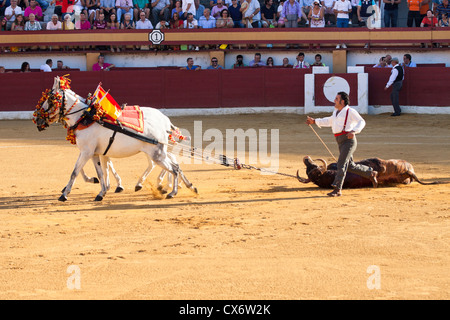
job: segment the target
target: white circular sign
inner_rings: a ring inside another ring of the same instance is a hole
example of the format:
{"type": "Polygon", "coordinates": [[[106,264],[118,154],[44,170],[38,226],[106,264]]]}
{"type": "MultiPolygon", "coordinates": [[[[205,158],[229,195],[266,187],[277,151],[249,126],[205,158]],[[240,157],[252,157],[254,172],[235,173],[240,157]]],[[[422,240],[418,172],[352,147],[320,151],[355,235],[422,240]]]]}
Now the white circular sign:
{"type": "Polygon", "coordinates": [[[327,80],[324,85],[323,90],[325,96],[330,102],[334,102],[337,93],[342,91],[348,93],[346,94],[350,94],[350,87],[348,83],[344,78],[337,76],[333,76],[328,79],[327,80]]]}
{"type": "Polygon", "coordinates": [[[164,33],[159,30],[153,30],[149,35],[149,41],[153,42],[151,43],[157,45],[163,42],[164,40],[164,33]]]}

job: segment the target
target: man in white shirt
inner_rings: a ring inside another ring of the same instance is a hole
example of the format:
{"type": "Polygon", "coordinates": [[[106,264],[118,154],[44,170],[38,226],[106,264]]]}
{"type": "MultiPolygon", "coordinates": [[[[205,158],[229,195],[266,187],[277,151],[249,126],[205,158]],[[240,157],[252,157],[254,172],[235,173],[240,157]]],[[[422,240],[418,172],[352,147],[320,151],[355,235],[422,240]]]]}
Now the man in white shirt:
{"type": "MultiPolygon", "coordinates": [[[[346,0],[336,0],[335,4],[333,9],[336,15],[336,27],[341,28],[348,28],[349,22],[349,14],[352,10],[352,7],[350,1],[346,0]]],[[[342,44],[342,48],[347,48],[346,44],[342,44]]],[[[338,50],[341,46],[339,43],[336,47],[338,50]]]]}
{"type": "Polygon", "coordinates": [[[341,191],[347,171],[361,176],[370,180],[375,188],[378,184],[377,178],[378,172],[367,166],[353,163],[353,155],[357,146],[356,134],[360,133],[365,126],[365,121],[355,109],[349,107],[349,98],[347,93],[343,92],[339,92],[335,99],[335,109],[331,117],[319,118],[315,119],[308,116],[305,124],[311,125],[315,123],[318,126],[331,127],[339,147],[339,157],[337,163],[337,170],[334,182],[332,184],[334,190],[328,194],[328,196],[337,197],[342,195],[341,191]]]}
{"type": "Polygon", "coordinates": [[[44,72],[52,72],[52,68],[51,70],[52,65],[52,61],[51,59],[47,59],[45,64],[41,65],[40,70],[44,72]]]}
{"type": "Polygon", "coordinates": [[[153,26],[151,22],[147,19],[144,11],[141,11],[139,14],[140,19],[136,22],[136,29],[153,29],[153,26]]]}
{"type": "Polygon", "coordinates": [[[192,13],[188,13],[187,15],[187,19],[183,22],[183,25],[185,29],[194,29],[198,28],[198,21],[195,19],[193,14],[192,13]]]}
{"type": "Polygon", "coordinates": [[[23,15],[24,13],[22,9],[22,8],[17,5],[18,0],[12,0],[10,1],[11,5],[6,8],[5,11],[5,17],[8,21],[7,22],[7,30],[11,30],[11,26],[12,24],[15,20],[17,15],[21,14],[23,15]]]}
{"type": "MultiPolygon", "coordinates": [[[[249,28],[249,24],[254,28],[261,28],[261,19],[260,8],[260,4],[258,0],[247,0],[248,6],[248,7],[243,16],[245,21],[245,23],[249,28]]],[[[241,7],[242,9],[242,4],[241,7]]]]}
{"type": "Polygon", "coordinates": [[[391,61],[392,66],[391,74],[387,84],[384,89],[385,91],[392,86],[392,91],[390,97],[393,105],[394,111],[390,116],[401,116],[401,108],[399,104],[399,93],[402,88],[402,85],[404,77],[404,72],[403,68],[399,63],[399,59],[395,57],[391,61]]]}

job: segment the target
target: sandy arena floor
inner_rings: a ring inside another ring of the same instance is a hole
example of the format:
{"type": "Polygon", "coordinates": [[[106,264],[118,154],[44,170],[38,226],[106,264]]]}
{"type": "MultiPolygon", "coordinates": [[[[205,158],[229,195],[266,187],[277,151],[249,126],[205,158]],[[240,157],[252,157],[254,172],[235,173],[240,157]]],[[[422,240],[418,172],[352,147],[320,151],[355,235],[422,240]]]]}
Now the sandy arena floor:
{"type": "MultiPolygon", "coordinates": [[[[32,121],[0,121],[0,156],[1,160],[0,197],[0,299],[326,299],[450,299],[450,184],[426,186],[415,183],[405,186],[344,190],[344,196],[336,199],[327,197],[326,192],[311,184],[301,184],[295,179],[279,175],[269,176],[248,170],[237,171],[219,165],[182,164],[183,171],[199,190],[198,197],[184,187],[175,199],[161,200],[153,197],[150,182],[140,192],[134,192],[134,186],[147,164],[144,154],[113,161],[126,190],[118,195],[110,191],[101,203],[93,202],[100,186],[86,183],[79,177],[66,203],[57,200],[70,175],[78,155],[78,149],[65,140],[65,129],[58,125],[39,133],[32,121]],[[68,288],[68,266],[78,266],[81,289],[68,288]],[[381,285],[377,290],[367,284],[381,285]]],[[[365,116],[368,125],[358,138],[359,145],[355,160],[376,156],[385,159],[402,158],[412,163],[418,176],[426,181],[450,181],[450,115],[404,115],[394,118],[385,115],[365,116]]],[[[173,123],[192,132],[194,120],[202,120],[203,131],[210,128],[225,129],[280,129],[279,171],[295,175],[297,168],[304,177],[303,155],[333,160],[309,127],[304,125],[305,115],[267,115],[172,117],[173,123]]],[[[336,156],[337,148],[329,128],[315,128],[336,156]]],[[[149,179],[154,184],[159,170],[155,169],[149,179]]],[[[95,172],[91,162],[85,168],[91,176],[95,172]]]]}

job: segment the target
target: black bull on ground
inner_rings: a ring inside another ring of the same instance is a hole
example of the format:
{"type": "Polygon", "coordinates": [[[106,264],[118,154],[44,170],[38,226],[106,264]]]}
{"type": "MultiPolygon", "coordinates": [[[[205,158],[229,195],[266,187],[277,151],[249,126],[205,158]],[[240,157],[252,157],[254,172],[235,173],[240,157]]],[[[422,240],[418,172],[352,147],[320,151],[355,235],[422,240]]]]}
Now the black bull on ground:
{"type": "MultiPolygon", "coordinates": [[[[398,184],[408,184],[414,181],[425,185],[436,184],[439,182],[432,182],[428,183],[420,181],[414,172],[413,166],[408,162],[404,160],[390,159],[392,160],[384,160],[377,158],[371,158],[356,162],[370,167],[374,170],[378,172],[377,180],[379,185],[398,184]]],[[[323,163],[322,167],[317,164],[308,156],[303,159],[306,169],[307,179],[300,177],[297,170],[297,177],[300,182],[305,183],[313,182],[313,183],[322,188],[334,188],[330,185],[333,183],[337,170],[336,162],[329,165],[322,159],[315,160],[323,163]]],[[[372,187],[372,183],[370,180],[349,172],[347,172],[343,185],[343,189],[354,188],[372,187]]]]}

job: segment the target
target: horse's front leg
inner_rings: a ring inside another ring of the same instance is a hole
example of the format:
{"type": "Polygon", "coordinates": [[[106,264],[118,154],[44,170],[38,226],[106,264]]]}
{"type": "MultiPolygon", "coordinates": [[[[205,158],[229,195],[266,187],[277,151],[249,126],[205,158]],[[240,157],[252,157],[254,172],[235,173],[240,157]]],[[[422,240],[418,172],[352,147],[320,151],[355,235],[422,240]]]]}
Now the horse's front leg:
{"type": "MultiPolygon", "coordinates": [[[[73,171],[71,175],[68,183],[64,189],[63,190],[62,194],[58,200],[61,201],[66,201],[67,199],[68,194],[70,193],[77,176],[90,158],[92,157],[92,155],[81,152],[78,158],[73,171]]],[[[102,183],[101,178],[100,181],[102,183]]]]}
{"type": "Polygon", "coordinates": [[[148,162],[149,164],[147,168],[139,179],[135,187],[135,192],[136,192],[142,189],[144,181],[145,181],[148,176],[152,171],[155,165],[154,164],[151,158],[150,158],[147,153],[148,162]]]}
{"type": "MultiPolygon", "coordinates": [[[[93,159],[94,165],[101,184],[101,189],[100,193],[96,196],[95,201],[102,201],[104,196],[105,196],[108,189],[109,181],[109,177],[108,173],[105,177],[104,172],[105,169],[107,173],[108,172],[108,168],[107,166],[102,168],[102,162],[103,162],[107,162],[102,159],[101,161],[100,156],[94,156],[93,159]]],[[[103,165],[105,166],[107,164],[106,163],[103,165]]]]}
{"type": "MultiPolygon", "coordinates": [[[[108,174],[107,176],[108,182],[109,182],[109,170],[111,170],[111,172],[114,176],[116,180],[117,184],[117,186],[115,190],[115,193],[119,193],[123,191],[124,189],[122,185],[121,177],[119,176],[114,167],[112,162],[109,157],[105,156],[103,156],[101,157],[102,163],[102,167],[104,167],[106,166],[108,174]],[[105,161],[106,163],[106,164],[104,163],[105,161]]],[[[109,189],[109,183],[108,184],[108,191],[109,189]]]]}

